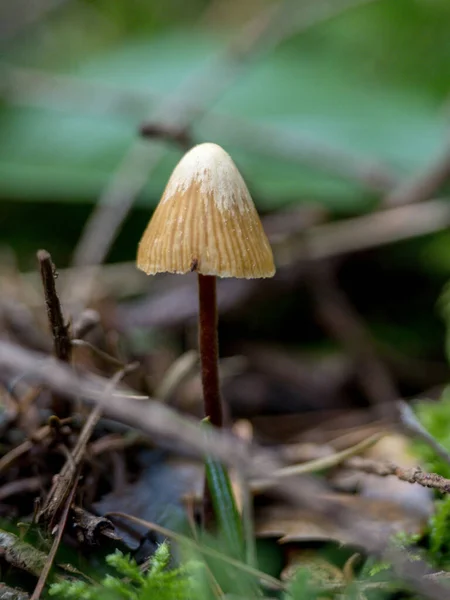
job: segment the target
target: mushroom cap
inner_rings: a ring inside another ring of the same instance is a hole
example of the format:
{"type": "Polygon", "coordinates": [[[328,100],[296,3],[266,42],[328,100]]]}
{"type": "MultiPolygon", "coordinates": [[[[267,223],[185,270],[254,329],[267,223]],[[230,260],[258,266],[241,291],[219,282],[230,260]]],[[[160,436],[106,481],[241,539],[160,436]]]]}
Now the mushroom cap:
{"type": "Polygon", "coordinates": [[[232,159],[220,146],[212,143],[205,143],[196,146],[186,153],[175,168],[169,180],[162,197],[141,239],[138,250],[137,267],[148,274],[166,272],[183,274],[191,271],[222,277],[253,278],[272,277],[275,272],[272,252],[247,186],[232,159]]]}

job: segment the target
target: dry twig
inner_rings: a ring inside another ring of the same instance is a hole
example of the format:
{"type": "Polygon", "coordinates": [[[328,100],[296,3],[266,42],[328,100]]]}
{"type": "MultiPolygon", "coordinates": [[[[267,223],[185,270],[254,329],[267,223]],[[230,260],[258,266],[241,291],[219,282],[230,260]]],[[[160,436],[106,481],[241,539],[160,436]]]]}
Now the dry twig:
{"type": "MultiPolygon", "coordinates": [[[[44,441],[52,432],[52,427],[45,425],[38,430],[33,434],[32,439],[27,440],[17,446],[0,458],[0,474],[8,468],[17,460],[32,449],[34,445],[44,441]]],[[[72,419],[70,418],[60,420],[60,425],[69,424],[72,419]]]]}
{"type": "MultiPolygon", "coordinates": [[[[59,299],[56,291],[55,280],[55,269],[50,254],[45,250],[39,250],[37,254],[44,291],[47,313],[53,339],[54,352],[56,357],[63,362],[70,363],[71,355],[71,343],[68,325],[65,323],[59,299]]],[[[59,417],[63,417],[68,415],[69,408],[67,402],[64,397],[59,394],[52,394],[52,411],[59,417]]]]}
{"type": "Polygon", "coordinates": [[[51,569],[59,546],[61,542],[69,513],[70,508],[74,498],[77,487],[80,467],[77,468],[76,476],[72,482],[72,486],[68,493],[65,497],[62,511],[57,528],[56,535],[50,551],[47,557],[43,568],[31,598],[31,600],[39,600],[44,589],[44,587],[51,569]]]}
{"type": "Polygon", "coordinates": [[[45,250],[39,250],[37,254],[45,297],[48,318],[50,325],[53,338],[55,356],[61,361],[69,363],[71,355],[71,343],[68,325],[65,323],[59,299],[56,291],[55,280],[55,268],[50,254],[45,250]]]}
{"type": "Polygon", "coordinates": [[[5,484],[0,487],[0,502],[4,501],[7,498],[14,495],[35,492],[41,489],[43,484],[43,479],[39,476],[33,476],[23,479],[19,479],[5,484]]]}
{"type": "MultiPolygon", "coordinates": [[[[85,455],[87,445],[100,418],[102,410],[101,404],[97,404],[91,412],[80,434],[76,444],[68,459],[56,479],[48,495],[46,502],[41,510],[38,514],[38,521],[46,523],[50,529],[58,516],[67,497],[74,484],[74,482],[85,455]]],[[[127,373],[136,368],[137,364],[132,364],[124,367],[115,374],[108,382],[105,386],[103,395],[107,400],[119,382],[127,373]]]]}
{"type": "Polygon", "coordinates": [[[377,475],[381,477],[394,476],[403,481],[410,483],[416,483],[422,486],[434,489],[444,494],[450,493],[450,480],[434,473],[429,473],[422,471],[419,467],[409,468],[403,468],[390,462],[385,463],[361,457],[353,457],[345,461],[344,466],[353,469],[367,473],[377,475]]]}

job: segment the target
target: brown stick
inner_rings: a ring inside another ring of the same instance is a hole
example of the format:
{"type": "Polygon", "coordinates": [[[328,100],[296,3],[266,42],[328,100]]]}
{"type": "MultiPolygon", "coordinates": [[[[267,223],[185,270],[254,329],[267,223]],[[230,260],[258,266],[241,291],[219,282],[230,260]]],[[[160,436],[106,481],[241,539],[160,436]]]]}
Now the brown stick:
{"type": "MultiPolygon", "coordinates": [[[[40,267],[40,271],[44,292],[48,318],[53,339],[54,354],[60,360],[67,363],[70,363],[72,349],[68,325],[65,323],[59,299],[56,290],[55,282],[54,267],[51,256],[46,250],[38,250],[37,255],[40,267]]],[[[58,394],[52,394],[51,409],[60,418],[67,417],[69,414],[70,407],[64,397],[58,394]]]]}
{"type": "MultiPolygon", "coordinates": [[[[84,460],[87,445],[101,416],[102,410],[102,406],[98,405],[93,408],[80,433],[79,437],[75,446],[55,481],[49,493],[45,503],[38,515],[38,522],[45,523],[50,531],[63,509],[64,503],[72,488],[84,460]]],[[[103,392],[105,397],[109,397],[118,383],[127,373],[136,368],[137,364],[133,363],[122,368],[110,379],[103,392]]]]}
{"type": "Polygon", "coordinates": [[[40,266],[41,275],[44,291],[48,317],[53,337],[54,349],[55,354],[58,359],[64,362],[70,362],[71,352],[71,344],[68,327],[64,320],[60,303],[56,290],[55,282],[54,267],[51,256],[46,250],[39,250],[37,256],[40,266]]]}
{"type": "Polygon", "coordinates": [[[428,473],[423,471],[418,467],[408,468],[404,468],[390,462],[382,462],[360,457],[353,457],[345,461],[344,466],[353,469],[382,477],[394,476],[401,480],[412,484],[417,483],[422,486],[434,489],[446,494],[450,493],[450,480],[443,477],[435,473],[428,473]]]}

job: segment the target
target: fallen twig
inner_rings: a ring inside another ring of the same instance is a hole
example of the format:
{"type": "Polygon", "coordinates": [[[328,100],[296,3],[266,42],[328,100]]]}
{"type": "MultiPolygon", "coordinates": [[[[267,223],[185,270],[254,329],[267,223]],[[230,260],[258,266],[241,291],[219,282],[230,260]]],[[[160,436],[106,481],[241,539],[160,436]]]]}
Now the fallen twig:
{"type": "Polygon", "coordinates": [[[434,199],[429,201],[415,205],[408,205],[325,224],[311,227],[298,242],[299,249],[298,258],[308,257],[315,260],[365,250],[447,229],[450,224],[450,203],[443,199],[434,199]]]}
{"type": "Polygon", "coordinates": [[[69,363],[71,355],[71,343],[68,326],[64,320],[60,303],[57,293],[55,283],[55,268],[50,254],[45,250],[39,250],[37,256],[39,263],[42,282],[44,290],[47,313],[53,337],[54,349],[55,356],[61,361],[69,363]]]}
{"type": "Polygon", "coordinates": [[[381,477],[394,476],[401,480],[412,484],[416,483],[422,486],[435,489],[445,494],[450,493],[450,479],[447,479],[437,474],[424,472],[419,467],[407,468],[403,468],[391,462],[381,462],[361,457],[353,457],[345,461],[344,466],[353,469],[367,473],[377,475],[381,477]]]}
{"type": "Polygon", "coordinates": [[[154,392],[155,397],[163,401],[167,401],[182,382],[192,374],[198,366],[198,352],[194,350],[191,350],[186,352],[174,361],[168,369],[163,378],[154,392]]]}
{"type": "MultiPolygon", "coordinates": [[[[97,404],[91,412],[80,434],[76,444],[69,457],[55,481],[49,493],[46,501],[42,509],[38,514],[38,521],[46,523],[50,529],[51,529],[69,493],[73,486],[75,477],[84,458],[87,445],[98,422],[101,416],[102,409],[101,404],[97,404]]],[[[103,395],[107,400],[118,383],[127,373],[136,368],[137,363],[126,366],[119,370],[108,382],[105,386],[103,395]]]]}
{"type": "MultiPolygon", "coordinates": [[[[53,340],[54,353],[57,358],[63,362],[70,363],[71,355],[71,343],[68,325],[65,323],[55,284],[55,269],[50,254],[45,250],[39,250],[37,255],[44,292],[48,318],[52,334],[53,340]]],[[[67,416],[69,408],[67,402],[64,397],[59,394],[52,394],[52,411],[59,417],[67,416]]]]}
{"type": "MultiPolygon", "coordinates": [[[[46,424],[33,434],[32,439],[27,440],[11,450],[2,457],[0,459],[0,474],[8,468],[17,460],[32,449],[34,445],[43,441],[51,434],[53,428],[46,424]]],[[[73,418],[68,418],[60,420],[60,425],[64,425],[71,422],[73,418]]]]}
{"type": "Polygon", "coordinates": [[[382,433],[376,433],[365,440],[351,447],[339,452],[325,456],[320,456],[299,464],[292,465],[284,467],[272,473],[269,479],[252,482],[251,487],[252,491],[261,491],[270,487],[277,485],[282,478],[303,475],[309,473],[315,473],[338,466],[357,454],[364,452],[380,440],[383,435],[382,433]]]}
{"type": "Polygon", "coordinates": [[[6,561],[9,565],[38,577],[39,577],[45,564],[47,557],[46,553],[35,548],[30,544],[21,540],[18,536],[4,530],[0,529],[0,550],[2,555],[2,559],[6,561]]]}
{"type": "Polygon", "coordinates": [[[0,583],[0,600],[29,600],[30,596],[25,592],[16,588],[13,588],[3,583],[0,583]]]}
{"type": "Polygon", "coordinates": [[[121,539],[115,533],[114,525],[106,518],[102,516],[96,516],[91,514],[81,507],[73,507],[72,512],[72,526],[79,541],[92,545],[94,544],[98,544],[102,537],[103,536],[117,541],[121,539]]]}
{"type": "Polygon", "coordinates": [[[376,434],[352,447],[340,452],[324,456],[318,451],[318,456],[307,461],[282,468],[272,474],[271,478],[266,481],[252,483],[252,490],[259,491],[278,484],[280,478],[317,472],[341,465],[345,468],[353,469],[382,477],[394,476],[403,481],[410,483],[416,483],[425,487],[436,489],[442,493],[450,493],[450,480],[434,473],[424,472],[420,467],[404,468],[391,462],[383,462],[356,456],[369,448],[381,438],[381,434],[376,434]]]}
{"type": "Polygon", "coordinates": [[[71,342],[74,347],[83,347],[89,349],[92,353],[96,355],[100,358],[116,367],[124,368],[124,363],[115,357],[111,355],[90,343],[84,340],[80,339],[73,339],[71,342]]]}
{"type": "Polygon", "coordinates": [[[59,546],[60,545],[65,528],[70,508],[74,498],[78,482],[80,467],[78,467],[72,486],[68,494],[66,495],[62,512],[59,521],[55,537],[51,548],[39,577],[38,581],[31,597],[31,600],[39,600],[44,589],[44,587],[51,569],[59,546]]]}
{"type": "Polygon", "coordinates": [[[43,483],[43,479],[39,476],[33,476],[28,478],[20,479],[7,483],[0,487],[0,501],[3,501],[7,498],[14,495],[35,492],[41,489],[43,483]]]}
{"type": "Polygon", "coordinates": [[[77,320],[72,324],[72,330],[73,338],[77,338],[81,339],[85,337],[88,333],[100,323],[100,316],[96,310],[90,309],[86,309],[81,312],[77,320]]]}

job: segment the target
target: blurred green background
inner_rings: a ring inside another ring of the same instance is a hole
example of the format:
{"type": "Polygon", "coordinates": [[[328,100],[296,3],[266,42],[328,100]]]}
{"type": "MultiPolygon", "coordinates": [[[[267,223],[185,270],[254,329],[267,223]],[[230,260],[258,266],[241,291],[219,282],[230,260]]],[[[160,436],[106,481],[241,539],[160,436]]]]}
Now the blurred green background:
{"type": "MultiPolygon", "coordinates": [[[[148,119],[170,125],[188,117],[194,142],[214,141],[224,146],[238,163],[262,212],[300,203],[320,203],[339,216],[366,211],[380,198],[389,178],[399,180],[425,167],[439,155],[447,137],[450,72],[450,3],[446,0],[305,0],[276,2],[269,0],[165,0],[5,0],[1,3],[0,222],[2,242],[14,247],[24,268],[33,268],[36,246],[47,246],[60,266],[66,265],[89,212],[131,148],[135,146],[155,165],[108,259],[129,259],[134,256],[135,244],[181,151],[174,143],[162,140],[139,140],[139,127],[148,119]],[[361,165],[382,175],[369,182],[354,175],[361,165]]],[[[445,233],[432,239],[435,265],[450,267],[445,233]]]]}

